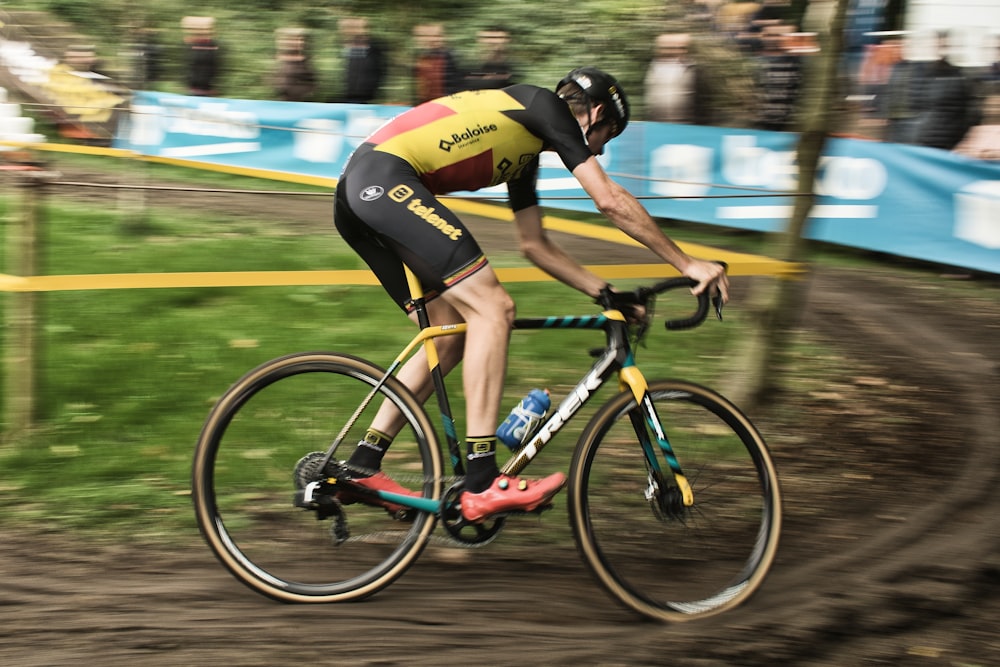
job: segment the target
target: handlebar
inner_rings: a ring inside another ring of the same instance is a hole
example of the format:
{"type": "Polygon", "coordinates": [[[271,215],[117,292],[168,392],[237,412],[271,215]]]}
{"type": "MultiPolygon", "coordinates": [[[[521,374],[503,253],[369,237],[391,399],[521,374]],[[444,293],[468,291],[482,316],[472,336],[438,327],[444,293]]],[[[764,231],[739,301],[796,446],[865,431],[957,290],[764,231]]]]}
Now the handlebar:
{"type": "MultiPolygon", "coordinates": [[[[653,301],[656,295],[674,289],[695,287],[699,282],[687,277],[677,277],[664,280],[649,287],[640,287],[632,291],[614,292],[607,286],[596,300],[602,307],[627,311],[633,306],[641,306],[647,310],[647,318],[650,310],[647,305],[653,301]]],[[[680,330],[693,328],[704,322],[708,315],[710,302],[718,319],[722,320],[723,301],[719,293],[711,297],[705,290],[697,295],[697,308],[690,316],[665,321],[666,330],[680,330]]]]}
{"type": "MultiPolygon", "coordinates": [[[[665,326],[666,330],[680,330],[693,328],[703,323],[708,316],[710,300],[714,308],[717,318],[722,321],[722,310],[723,304],[721,296],[717,294],[713,297],[709,297],[708,292],[704,291],[696,295],[697,301],[696,310],[689,316],[677,319],[665,320],[665,326]]],[[[638,298],[644,306],[656,295],[677,288],[690,288],[695,286],[699,283],[691,278],[683,277],[664,280],[651,287],[641,287],[636,290],[638,298]]]]}

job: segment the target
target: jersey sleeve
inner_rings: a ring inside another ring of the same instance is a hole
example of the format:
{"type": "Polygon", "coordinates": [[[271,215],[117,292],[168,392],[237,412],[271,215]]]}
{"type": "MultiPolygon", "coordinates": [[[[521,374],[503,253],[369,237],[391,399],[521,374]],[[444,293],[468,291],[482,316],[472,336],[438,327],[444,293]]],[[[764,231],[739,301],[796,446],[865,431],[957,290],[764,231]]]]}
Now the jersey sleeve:
{"type": "Polygon", "coordinates": [[[510,206],[514,213],[538,204],[537,188],[538,156],[523,171],[519,177],[507,183],[510,206]]]}
{"type": "Polygon", "coordinates": [[[550,149],[556,152],[567,169],[571,171],[591,157],[592,155],[579,124],[572,114],[566,102],[550,90],[524,84],[507,87],[505,91],[524,105],[524,110],[508,112],[508,114],[533,134],[543,140],[546,149],[550,149]]]}

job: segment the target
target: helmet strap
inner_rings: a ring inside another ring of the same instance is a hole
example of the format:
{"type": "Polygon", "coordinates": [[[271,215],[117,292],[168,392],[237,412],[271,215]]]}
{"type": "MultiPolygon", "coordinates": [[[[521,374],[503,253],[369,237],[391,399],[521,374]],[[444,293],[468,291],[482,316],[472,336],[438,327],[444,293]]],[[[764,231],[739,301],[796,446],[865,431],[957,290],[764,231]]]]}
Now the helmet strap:
{"type": "Polygon", "coordinates": [[[594,107],[590,98],[588,96],[588,128],[585,134],[585,137],[589,145],[591,134],[596,130],[606,124],[611,123],[607,118],[602,117],[594,121],[590,121],[594,107]]]}
{"type": "Polygon", "coordinates": [[[588,128],[584,134],[586,140],[589,147],[591,134],[605,123],[608,122],[604,117],[593,122],[592,117],[594,108],[593,99],[586,92],[582,91],[576,93],[572,96],[565,97],[564,100],[568,101],[577,96],[582,96],[586,99],[587,107],[587,118],[588,128]]]}

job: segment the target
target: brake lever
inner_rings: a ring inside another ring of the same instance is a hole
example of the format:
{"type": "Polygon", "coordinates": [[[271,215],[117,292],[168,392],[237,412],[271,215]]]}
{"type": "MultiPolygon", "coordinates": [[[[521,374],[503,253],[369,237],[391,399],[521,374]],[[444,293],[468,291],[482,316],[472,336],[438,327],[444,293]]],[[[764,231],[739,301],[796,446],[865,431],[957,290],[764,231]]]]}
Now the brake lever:
{"type": "Polygon", "coordinates": [[[719,321],[723,321],[723,316],[722,312],[724,304],[721,294],[718,293],[712,297],[712,304],[713,304],[716,316],[719,321]]]}
{"type": "MultiPolygon", "coordinates": [[[[723,319],[722,311],[724,304],[721,291],[717,291],[715,295],[712,297],[712,301],[717,319],[721,322],[723,319]]],[[[723,267],[724,271],[728,271],[728,263],[720,260],[716,262],[723,267]]]]}

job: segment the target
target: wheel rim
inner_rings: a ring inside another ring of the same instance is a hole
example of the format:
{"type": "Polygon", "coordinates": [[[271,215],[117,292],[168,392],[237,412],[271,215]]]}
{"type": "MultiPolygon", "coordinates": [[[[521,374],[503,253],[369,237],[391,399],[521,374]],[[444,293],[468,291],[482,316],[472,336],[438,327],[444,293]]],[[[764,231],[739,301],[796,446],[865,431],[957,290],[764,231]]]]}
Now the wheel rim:
{"type": "Polygon", "coordinates": [[[571,520],[587,564],[612,595],[642,614],[666,620],[679,620],[713,614],[741,603],[758,587],[774,556],[780,524],[780,502],[770,458],[749,422],[722,398],[696,386],[673,383],[654,386],[651,392],[679,460],[695,492],[695,505],[678,516],[676,502],[660,508],[647,498],[651,483],[627,413],[636,403],[623,397],[604,414],[605,424],[583,434],[589,444],[574,463],[571,520]]]}
{"type": "MultiPolygon", "coordinates": [[[[351,536],[342,542],[331,536],[332,519],[317,521],[314,514],[293,506],[295,464],[307,451],[326,450],[345,420],[379,378],[378,369],[367,368],[360,363],[305,355],[273,362],[272,366],[251,373],[230,390],[210,417],[200,441],[195,468],[196,505],[199,524],[211,548],[227,568],[243,582],[268,596],[291,601],[323,602],[362,598],[375,592],[397,578],[416,558],[434,527],[435,516],[419,512],[412,523],[397,522],[384,509],[354,502],[342,510],[351,536]]],[[[382,469],[403,485],[433,498],[439,494],[440,461],[436,454],[436,441],[423,413],[415,411],[414,400],[392,381],[384,386],[383,393],[408,413],[408,422],[387,454],[382,469]]],[[[361,417],[336,454],[340,459],[349,455],[379,403],[376,398],[369,413],[361,417]]]]}

